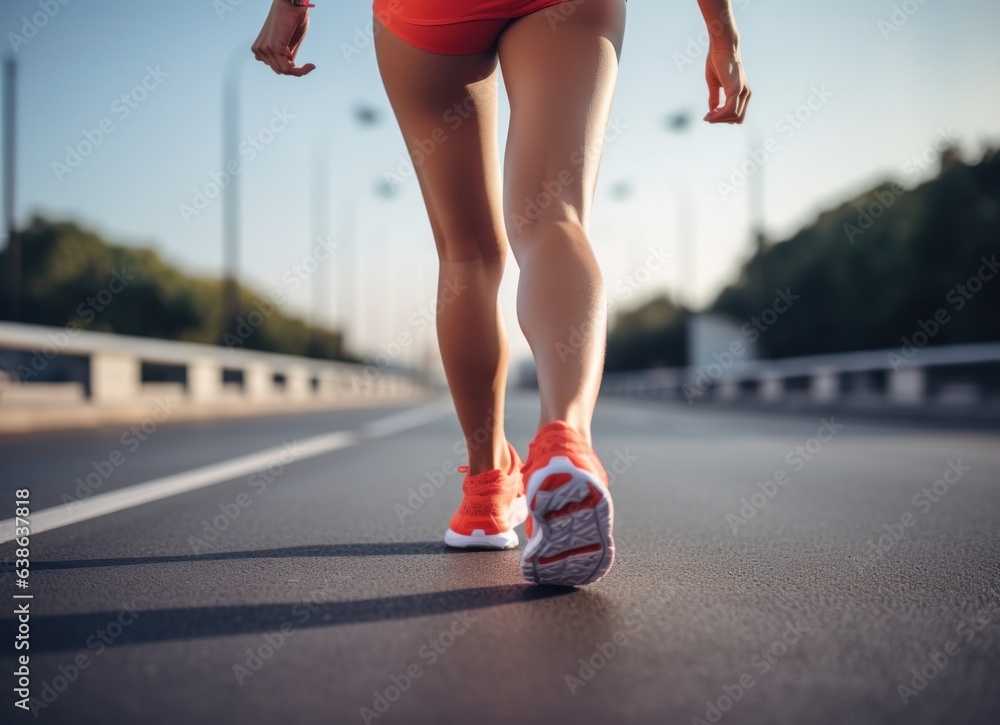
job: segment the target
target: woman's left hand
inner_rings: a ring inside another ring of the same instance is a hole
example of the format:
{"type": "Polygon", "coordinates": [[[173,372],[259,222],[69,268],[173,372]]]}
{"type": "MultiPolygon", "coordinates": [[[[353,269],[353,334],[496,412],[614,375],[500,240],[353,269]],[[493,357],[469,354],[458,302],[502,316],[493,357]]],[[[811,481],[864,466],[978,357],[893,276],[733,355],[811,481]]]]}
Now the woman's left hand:
{"type": "Polygon", "coordinates": [[[277,74],[296,76],[305,76],[317,67],[310,62],[298,68],[295,63],[296,55],[308,29],[309,19],[307,7],[294,6],[290,0],[274,0],[269,13],[260,33],[251,49],[256,59],[268,65],[277,74]]]}

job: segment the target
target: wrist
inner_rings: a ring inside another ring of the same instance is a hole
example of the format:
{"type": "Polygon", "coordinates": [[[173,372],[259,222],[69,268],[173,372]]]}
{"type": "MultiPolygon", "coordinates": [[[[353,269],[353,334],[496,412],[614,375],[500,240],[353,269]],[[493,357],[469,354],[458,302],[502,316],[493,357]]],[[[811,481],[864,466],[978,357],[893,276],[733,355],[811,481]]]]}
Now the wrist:
{"type": "Polygon", "coordinates": [[[710,37],[709,48],[709,53],[725,53],[738,56],[740,52],[740,38],[739,34],[734,28],[730,27],[731,32],[725,34],[715,35],[710,37]]]}

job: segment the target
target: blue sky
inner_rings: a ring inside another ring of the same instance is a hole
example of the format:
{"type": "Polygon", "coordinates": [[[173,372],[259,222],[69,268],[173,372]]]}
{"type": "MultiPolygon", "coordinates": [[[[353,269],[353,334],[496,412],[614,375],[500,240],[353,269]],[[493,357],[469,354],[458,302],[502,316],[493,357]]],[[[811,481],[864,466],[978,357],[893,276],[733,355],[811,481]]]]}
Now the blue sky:
{"type": "MultiPolygon", "coordinates": [[[[749,252],[747,186],[722,188],[750,149],[764,148],[765,221],[771,237],[781,239],[812,220],[818,212],[885,178],[918,181],[911,159],[929,149],[939,133],[952,134],[971,156],[986,143],[1000,144],[1000,94],[996,94],[1000,4],[990,0],[924,1],[846,0],[836,3],[735,0],[746,68],[754,91],[745,128],[701,124],[706,104],[700,17],[695,1],[632,0],[614,117],[622,130],[607,147],[592,230],[614,305],[629,305],[683,282],[687,298],[704,305],[731,279],[749,252]],[[678,110],[690,110],[696,124],[683,134],[666,132],[663,117],[678,110]],[[689,209],[690,257],[679,251],[680,204],[689,209]],[[670,257],[633,285],[634,273],[654,258],[651,249],[670,257]],[[633,190],[625,200],[611,192],[624,182],[633,190]]],[[[221,203],[216,199],[194,217],[182,210],[222,167],[220,140],[222,74],[228,59],[254,39],[269,5],[262,0],[193,0],[151,3],[113,0],[4,0],[0,27],[20,61],[19,219],[36,212],[79,220],[121,243],[155,246],[171,261],[192,271],[217,274],[221,264],[221,203]],[[103,123],[108,133],[70,172],[53,166],[67,161],[66,145],[76,146],[103,123]],[[25,29],[24,19],[58,6],[42,27],[25,29]]],[[[370,4],[364,1],[319,0],[300,59],[319,66],[307,79],[279,78],[249,57],[241,75],[243,136],[265,132],[243,177],[243,279],[266,294],[278,288],[290,294],[292,312],[307,312],[311,302],[307,284],[290,290],[287,272],[306,258],[312,245],[311,159],[327,145],[334,178],[327,211],[333,239],[342,246],[311,280],[351,278],[359,289],[355,341],[370,352],[409,331],[417,338],[403,358],[422,361],[433,347],[432,327],[413,323],[431,301],[436,267],[432,241],[415,180],[406,180],[392,201],[378,197],[374,186],[406,153],[380,83],[369,38],[370,4]],[[383,110],[381,126],[361,129],[350,116],[359,103],[383,110]]],[[[527,352],[512,315],[517,267],[512,263],[502,292],[516,354],[527,352]]],[[[343,310],[328,308],[322,319],[340,319],[343,310]]]]}

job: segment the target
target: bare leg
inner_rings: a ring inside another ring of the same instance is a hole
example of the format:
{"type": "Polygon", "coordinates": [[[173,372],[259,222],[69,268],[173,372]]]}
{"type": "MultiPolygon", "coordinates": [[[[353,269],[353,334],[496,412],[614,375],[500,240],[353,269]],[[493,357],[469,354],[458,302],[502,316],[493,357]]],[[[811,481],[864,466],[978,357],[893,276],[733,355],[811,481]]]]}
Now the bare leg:
{"type": "Polygon", "coordinates": [[[499,55],[511,106],[511,121],[505,163],[504,206],[507,230],[520,271],[517,318],[535,356],[541,399],[541,424],[563,419],[588,441],[604,362],[607,312],[603,280],[588,238],[589,216],[616,79],[625,23],[625,0],[588,0],[553,27],[545,10],[513,22],[499,39],[499,55]]]}
{"type": "Polygon", "coordinates": [[[415,164],[440,258],[437,327],[443,363],[456,410],[469,450],[470,474],[496,469],[507,470],[511,464],[504,431],[504,401],[508,362],[508,344],[497,297],[504,268],[507,245],[502,212],[499,160],[497,149],[497,59],[494,51],[458,57],[432,54],[410,46],[382,28],[375,40],[381,74],[408,148],[416,151],[415,164]]]}

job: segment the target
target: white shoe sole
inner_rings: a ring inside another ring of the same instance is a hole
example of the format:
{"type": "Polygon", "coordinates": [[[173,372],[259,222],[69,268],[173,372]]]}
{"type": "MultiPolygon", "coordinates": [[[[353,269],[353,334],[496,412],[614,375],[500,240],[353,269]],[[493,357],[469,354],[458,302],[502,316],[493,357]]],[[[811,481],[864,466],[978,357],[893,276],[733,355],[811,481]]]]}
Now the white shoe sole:
{"type": "Polygon", "coordinates": [[[528,480],[527,499],[532,520],[532,536],[525,548],[522,558],[522,573],[527,580],[539,584],[575,586],[596,582],[608,572],[614,562],[613,523],[613,504],[607,488],[595,473],[578,468],[566,456],[556,456],[544,467],[533,472],[528,480]],[[597,498],[596,504],[547,520],[546,514],[562,510],[595,494],[597,498]],[[551,490],[539,490],[552,475],[568,475],[568,480],[551,490]]]}
{"type": "Polygon", "coordinates": [[[528,514],[526,497],[519,496],[512,502],[508,516],[512,529],[501,533],[488,535],[481,529],[474,530],[471,535],[458,534],[449,528],[444,537],[444,543],[450,547],[459,548],[485,548],[502,550],[516,548],[519,543],[519,538],[513,527],[518,526],[526,520],[528,514]]]}

